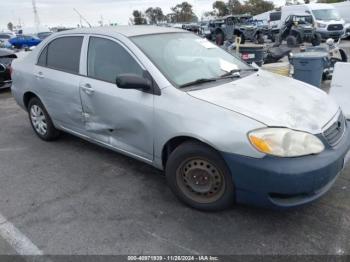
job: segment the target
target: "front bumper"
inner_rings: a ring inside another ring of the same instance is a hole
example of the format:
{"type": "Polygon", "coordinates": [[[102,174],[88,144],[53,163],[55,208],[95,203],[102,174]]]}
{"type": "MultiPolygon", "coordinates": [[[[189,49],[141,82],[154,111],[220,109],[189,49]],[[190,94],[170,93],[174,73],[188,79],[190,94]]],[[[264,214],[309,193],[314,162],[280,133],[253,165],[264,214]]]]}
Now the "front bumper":
{"type": "Polygon", "coordinates": [[[339,38],[344,35],[344,30],[330,31],[323,31],[319,30],[321,31],[316,31],[321,34],[322,39],[335,38],[339,38]]]}
{"type": "Polygon", "coordinates": [[[1,83],[0,84],[0,89],[4,89],[11,88],[12,84],[12,81],[10,80],[6,81],[5,81],[1,83]]]}
{"type": "Polygon", "coordinates": [[[225,153],[222,154],[231,172],[236,189],[236,202],[270,208],[286,208],[299,206],[313,201],[319,198],[329,190],[343,168],[345,157],[350,147],[350,131],[348,127],[340,144],[335,148],[328,148],[320,154],[293,158],[282,158],[269,156],[259,159],[225,153]]]}

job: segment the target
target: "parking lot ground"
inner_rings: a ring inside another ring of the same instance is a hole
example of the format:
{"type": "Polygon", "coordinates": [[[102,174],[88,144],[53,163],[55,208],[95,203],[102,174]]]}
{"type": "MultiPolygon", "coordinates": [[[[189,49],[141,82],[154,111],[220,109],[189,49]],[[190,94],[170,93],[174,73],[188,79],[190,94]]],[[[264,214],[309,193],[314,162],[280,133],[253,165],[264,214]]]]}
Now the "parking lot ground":
{"type": "MultiPolygon", "coordinates": [[[[350,165],[346,166],[344,171],[330,191],[318,201],[304,207],[283,212],[243,206],[235,206],[226,211],[215,213],[200,212],[187,207],[177,201],[169,189],[162,173],[150,166],[66,134],[58,141],[49,143],[41,141],[34,133],[31,128],[25,112],[17,106],[8,91],[0,91],[0,214],[5,217],[44,254],[58,255],[63,254],[197,254],[225,255],[230,254],[350,254],[350,165]]],[[[0,254],[14,251],[0,236],[0,254]]]]}

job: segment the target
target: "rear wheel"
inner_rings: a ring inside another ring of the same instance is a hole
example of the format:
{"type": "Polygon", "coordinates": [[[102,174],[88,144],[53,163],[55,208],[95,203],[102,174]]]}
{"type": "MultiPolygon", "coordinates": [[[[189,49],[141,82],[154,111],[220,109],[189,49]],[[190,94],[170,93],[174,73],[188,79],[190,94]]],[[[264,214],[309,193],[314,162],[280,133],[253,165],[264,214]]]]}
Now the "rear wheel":
{"type": "Polygon", "coordinates": [[[221,210],[226,208],[233,204],[234,200],[234,187],[232,177],[224,161],[218,153],[213,149],[198,142],[186,142],[175,149],[170,156],[167,162],[166,169],[166,176],[169,186],[178,198],[183,202],[192,207],[200,210],[211,211],[221,210]]]}
{"type": "Polygon", "coordinates": [[[290,47],[295,47],[297,44],[297,38],[294,36],[291,35],[286,38],[287,46],[290,47]]]}
{"type": "Polygon", "coordinates": [[[258,33],[258,35],[257,33],[255,37],[256,39],[256,43],[260,44],[264,44],[265,40],[264,41],[264,37],[262,33],[258,33]]]}
{"type": "Polygon", "coordinates": [[[41,101],[37,98],[32,98],[29,102],[28,107],[28,111],[30,122],[35,132],[42,140],[49,141],[55,140],[59,135],[59,131],[55,128],[50,117],[41,101]]]}
{"type": "Polygon", "coordinates": [[[319,33],[315,33],[311,41],[311,44],[314,46],[319,46],[321,44],[322,38],[320,34],[319,33]]]}
{"type": "Polygon", "coordinates": [[[215,41],[218,46],[222,46],[224,42],[224,34],[222,32],[218,32],[215,36],[215,41]]]}

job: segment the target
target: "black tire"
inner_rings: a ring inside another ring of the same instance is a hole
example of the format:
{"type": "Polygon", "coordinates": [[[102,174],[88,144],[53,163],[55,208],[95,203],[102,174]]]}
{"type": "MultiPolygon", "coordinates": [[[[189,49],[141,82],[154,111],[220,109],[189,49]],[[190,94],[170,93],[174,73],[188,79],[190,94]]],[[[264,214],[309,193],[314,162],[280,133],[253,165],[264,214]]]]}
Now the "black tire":
{"type": "Polygon", "coordinates": [[[287,46],[290,47],[295,47],[297,44],[297,38],[294,36],[291,35],[286,38],[287,46]]]}
{"type": "Polygon", "coordinates": [[[321,44],[322,40],[322,38],[320,34],[319,33],[315,33],[311,41],[311,44],[314,46],[319,46],[321,44]]]}
{"type": "Polygon", "coordinates": [[[257,44],[264,44],[265,42],[263,34],[259,33],[256,35],[256,40],[257,44]]]}
{"type": "Polygon", "coordinates": [[[52,141],[58,138],[60,134],[59,130],[57,130],[54,126],[50,117],[46,109],[42,103],[38,98],[34,97],[29,101],[28,106],[28,112],[29,120],[34,131],[40,139],[44,140],[45,141],[52,141]],[[37,107],[41,110],[42,114],[40,113],[42,116],[43,121],[46,125],[45,131],[44,133],[44,129],[42,129],[38,128],[34,122],[33,117],[34,117],[33,112],[34,108],[35,108],[37,107]],[[39,131],[42,130],[43,132],[39,131]]]}
{"type": "Polygon", "coordinates": [[[341,56],[342,62],[348,62],[348,57],[346,53],[343,49],[340,48],[339,51],[341,56]]]}
{"type": "Polygon", "coordinates": [[[239,44],[243,44],[241,45],[245,44],[246,40],[245,35],[242,33],[238,36],[241,37],[241,43],[239,44]]]}
{"type": "Polygon", "coordinates": [[[165,170],[167,181],[169,186],[175,195],[184,203],[196,209],[206,211],[217,211],[225,209],[231,206],[234,202],[235,190],[232,176],[223,159],[215,150],[199,142],[185,142],[176,148],[171,154],[167,162],[165,170]]]}
{"type": "Polygon", "coordinates": [[[217,32],[219,33],[216,33],[215,37],[215,41],[218,46],[222,46],[224,43],[224,34],[221,32],[217,32]]]}

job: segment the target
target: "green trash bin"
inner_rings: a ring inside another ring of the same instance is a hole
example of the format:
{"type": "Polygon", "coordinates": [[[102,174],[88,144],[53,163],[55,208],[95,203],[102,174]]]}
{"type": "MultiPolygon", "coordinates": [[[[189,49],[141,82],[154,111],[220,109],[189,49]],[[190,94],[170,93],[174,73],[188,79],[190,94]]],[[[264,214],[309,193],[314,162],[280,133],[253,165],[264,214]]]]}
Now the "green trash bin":
{"type": "Polygon", "coordinates": [[[306,52],[294,54],[291,62],[294,68],[294,73],[293,77],[296,79],[318,87],[322,86],[321,85],[322,77],[325,66],[326,65],[327,53],[323,52],[317,52],[314,51],[310,52],[306,52]]]}

